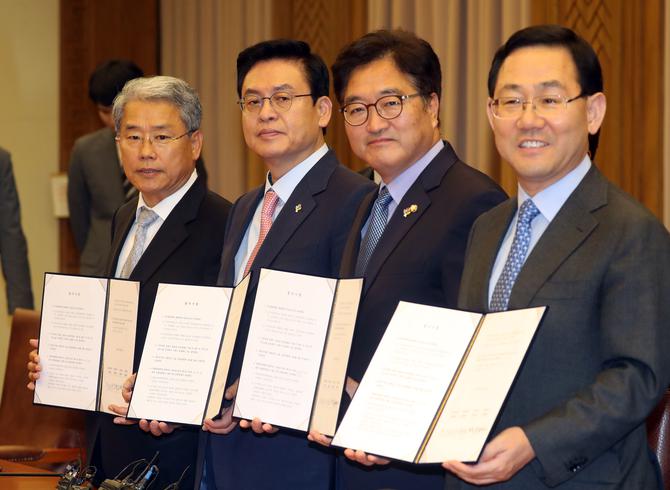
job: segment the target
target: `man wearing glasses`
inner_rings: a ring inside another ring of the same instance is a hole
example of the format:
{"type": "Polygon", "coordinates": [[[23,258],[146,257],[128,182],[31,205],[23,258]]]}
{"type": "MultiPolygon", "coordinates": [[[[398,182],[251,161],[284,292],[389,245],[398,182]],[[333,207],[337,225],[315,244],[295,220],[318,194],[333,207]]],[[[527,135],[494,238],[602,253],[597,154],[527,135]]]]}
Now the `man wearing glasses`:
{"type": "MultiPolygon", "coordinates": [[[[248,147],[263,159],[268,171],[265,183],[238,199],[233,208],[227,227],[218,283],[228,286],[236,284],[248,273],[252,273],[250,291],[256,288],[259,269],[263,267],[336,278],[345,241],[355,213],[363,197],[374,187],[370,182],[340,165],[335,155],[325,144],[324,133],[331,116],[332,103],[328,97],[329,87],[328,69],[321,58],[312,52],[306,43],[292,40],[276,40],[259,43],[242,51],[237,58],[238,91],[244,137],[248,147]]],[[[230,407],[220,420],[206,420],[203,429],[209,433],[202,438],[206,456],[202,481],[205,488],[265,489],[278,488],[314,490],[334,488],[334,457],[331,451],[311,443],[302,435],[279,431],[257,419],[251,423],[240,421],[241,431],[232,420],[230,407]]],[[[229,378],[229,399],[235,394],[251,312],[248,307],[243,314],[229,378]]]]}
{"type": "Polygon", "coordinates": [[[557,26],[533,26],[517,32],[496,52],[489,74],[489,118],[499,152],[518,176],[518,195],[479,218],[472,228],[458,306],[482,312],[548,305],[548,310],[489,441],[476,465],[447,461],[447,489],[463,489],[481,485],[498,489],[663,489],[657,462],[647,445],[645,420],[668,385],[670,368],[669,302],[666,295],[670,286],[670,235],[646,209],[609,182],[592,163],[606,107],[600,63],[592,47],[568,28],[557,26]]]}
{"type": "MultiPolygon", "coordinates": [[[[354,220],[342,260],[341,275],[365,277],[364,288],[349,365],[347,391],[351,395],[364,373],[394,311],[400,300],[455,308],[467,237],[475,218],[504,199],[505,195],[491,179],[460,161],[449,144],[440,138],[438,117],[441,91],[441,72],[439,60],[429,44],[411,33],[402,31],[378,31],[364,36],[342,50],[333,66],[335,92],[344,114],[347,135],[353,151],[381,176],[381,185],[364,200],[354,220]]],[[[363,466],[379,460],[348,450],[346,454],[359,462],[352,462],[342,458],[338,462],[338,479],[345,489],[422,489],[441,488],[444,483],[442,469],[395,464],[367,468],[363,466]]]]}
{"type": "MultiPolygon", "coordinates": [[[[217,277],[226,221],[231,204],[207,189],[202,177],[195,169],[204,138],[200,130],[202,110],[197,92],[184,81],[173,77],[159,76],[129,80],[114,101],[112,113],[120,159],[126,176],[140,193],[116,211],[112,221],[112,239],[106,274],[111,277],[126,278],[140,282],[140,291],[135,344],[133,373],[138,368],[159,283],[214,285],[217,277]]],[[[107,478],[114,478],[129,463],[143,458],[148,460],[158,451],[159,474],[152,484],[155,488],[163,488],[179,479],[190,464],[190,471],[185,472],[180,488],[193,488],[199,432],[195,430],[183,429],[159,438],[153,436],[158,432],[157,422],[140,422],[141,430],[122,417],[113,418],[105,414],[91,414],[87,421],[88,461],[97,468],[96,479],[98,483],[107,478]]],[[[31,383],[39,377],[39,359],[33,350],[28,366],[31,383]]],[[[112,410],[124,416],[127,408],[113,405],[112,410]]],[[[164,432],[173,432],[163,423],[164,432]]]]}

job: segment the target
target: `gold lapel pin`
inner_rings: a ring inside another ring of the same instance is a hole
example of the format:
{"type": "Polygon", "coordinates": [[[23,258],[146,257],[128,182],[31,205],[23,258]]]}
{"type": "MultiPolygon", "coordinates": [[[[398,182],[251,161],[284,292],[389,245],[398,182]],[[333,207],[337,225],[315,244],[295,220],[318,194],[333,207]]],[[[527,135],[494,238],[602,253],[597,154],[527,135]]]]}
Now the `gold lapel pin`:
{"type": "Polygon", "coordinates": [[[403,210],[403,217],[406,218],[411,214],[416,212],[418,210],[418,206],[415,204],[413,204],[403,210]]]}
{"type": "Polygon", "coordinates": [[[297,213],[301,211],[302,209],[302,204],[300,203],[295,206],[295,213],[297,213]]]}

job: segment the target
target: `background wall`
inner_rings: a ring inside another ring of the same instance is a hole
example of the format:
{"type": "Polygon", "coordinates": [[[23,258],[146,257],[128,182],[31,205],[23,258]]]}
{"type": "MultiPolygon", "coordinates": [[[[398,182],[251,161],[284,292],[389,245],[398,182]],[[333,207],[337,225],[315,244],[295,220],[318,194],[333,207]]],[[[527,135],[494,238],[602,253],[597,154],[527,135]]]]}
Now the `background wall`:
{"type": "MultiPolygon", "coordinates": [[[[58,171],[58,133],[59,47],[58,0],[32,0],[28,2],[18,2],[14,0],[0,0],[0,65],[2,72],[0,79],[0,145],[11,152],[15,177],[21,204],[23,228],[27,238],[35,304],[40,305],[43,272],[58,270],[58,224],[52,213],[49,177],[58,171]]],[[[0,281],[0,394],[5,368],[5,357],[9,333],[4,276],[0,281]]]]}

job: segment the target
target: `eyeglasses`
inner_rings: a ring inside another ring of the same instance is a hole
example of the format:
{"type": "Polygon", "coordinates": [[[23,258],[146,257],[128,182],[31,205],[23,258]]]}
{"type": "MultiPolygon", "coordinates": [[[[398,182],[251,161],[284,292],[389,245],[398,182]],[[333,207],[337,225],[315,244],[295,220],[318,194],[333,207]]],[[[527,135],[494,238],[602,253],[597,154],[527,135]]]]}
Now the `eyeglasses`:
{"type": "Polygon", "coordinates": [[[174,137],[164,134],[142,136],[135,133],[123,134],[115,136],[115,140],[124,146],[135,149],[143,146],[145,140],[149,142],[154,148],[164,148],[169,144],[193,133],[193,131],[188,131],[178,136],[174,137]]]}
{"type": "Polygon", "coordinates": [[[388,95],[380,98],[372,104],[366,104],[359,102],[350,103],[343,106],[340,110],[344,116],[345,122],[352,126],[359,126],[364,124],[369,118],[369,109],[374,106],[376,111],[381,118],[389,120],[396,118],[402,113],[404,101],[416,96],[422,95],[419,93],[404,95],[388,95]]]}
{"type": "Polygon", "coordinates": [[[285,112],[289,110],[292,104],[293,98],[312,96],[312,93],[295,95],[285,92],[277,92],[267,97],[262,97],[258,95],[248,95],[239,100],[238,103],[242,111],[245,111],[251,113],[259,113],[263,106],[265,100],[269,100],[271,106],[276,110],[281,112],[285,112]]]}
{"type": "Polygon", "coordinates": [[[494,116],[501,119],[512,118],[517,118],[522,115],[526,105],[530,104],[538,116],[547,117],[553,117],[561,115],[566,111],[568,103],[587,96],[586,94],[581,94],[572,98],[560,95],[547,95],[535,96],[528,100],[517,97],[501,97],[490,102],[490,105],[494,116]]]}

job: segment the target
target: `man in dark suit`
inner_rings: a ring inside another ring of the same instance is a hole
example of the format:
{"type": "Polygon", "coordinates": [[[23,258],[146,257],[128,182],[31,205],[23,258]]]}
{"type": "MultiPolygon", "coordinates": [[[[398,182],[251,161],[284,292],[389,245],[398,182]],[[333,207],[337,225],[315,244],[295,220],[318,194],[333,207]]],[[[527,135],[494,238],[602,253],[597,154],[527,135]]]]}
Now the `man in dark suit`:
{"type": "MultiPolygon", "coordinates": [[[[475,218],[505,198],[504,193],[491,179],[460,161],[449,144],[440,138],[438,117],[441,91],[441,72],[439,60],[429,44],[413,34],[402,31],[378,31],[364,36],[342,50],[333,66],[335,92],[344,114],[347,135],[353,151],[381,176],[382,184],[366,197],[358,211],[343,254],[341,276],[363,276],[365,280],[348,370],[348,393],[352,394],[363,375],[397,305],[400,300],[450,307],[455,307],[468,233],[475,218]]],[[[338,462],[340,488],[351,489],[404,488],[442,488],[444,471],[438,467],[425,468],[395,463],[367,468],[363,467],[380,459],[347,449],[345,454],[356,462],[340,458],[338,462]]]]}
{"type": "Polygon", "coordinates": [[[2,269],[6,284],[7,302],[8,312],[12,314],[17,307],[33,309],[33,299],[26,241],[21,224],[19,199],[17,193],[10,154],[0,147],[0,259],[2,263],[2,269]]]}
{"type": "MultiPolygon", "coordinates": [[[[203,136],[200,130],[201,108],[197,93],[184,81],[170,77],[138,78],[126,84],[114,103],[113,111],[120,157],[126,174],[140,194],[120,208],[113,218],[112,247],[107,266],[108,275],[140,281],[140,294],[133,370],[137,370],[146,336],[157,288],[160,282],[185,284],[214,285],[217,277],[227,216],[230,209],[230,203],[208,190],[195,168],[202,146],[203,136]]],[[[129,463],[140,458],[150,459],[156,451],[161,451],[157,461],[160,471],[152,486],[162,488],[179,479],[186,467],[190,465],[180,488],[193,487],[199,430],[179,429],[155,422],[140,421],[140,430],[122,417],[113,420],[109,415],[92,414],[87,432],[90,461],[98,470],[97,479],[112,478],[129,463]],[[157,438],[166,431],[174,433],[157,438]]],[[[124,415],[127,407],[111,406],[118,414],[124,415]]],[[[39,361],[32,352],[32,363],[39,361]]],[[[31,380],[39,377],[32,373],[31,380]]]]}
{"type": "Polygon", "coordinates": [[[448,475],[446,489],[461,489],[479,485],[499,489],[663,489],[657,461],[647,445],[645,420],[669,384],[670,321],[670,237],[666,229],[636,201],[609,182],[592,163],[606,106],[600,63],[592,47],[568,28],[557,26],[533,26],[517,32],[497,51],[490,70],[488,115],[501,156],[510,164],[518,178],[518,196],[478,218],[471,233],[459,301],[460,307],[483,312],[547,305],[548,309],[489,442],[476,465],[446,462],[444,467],[455,475],[448,475]]]}
{"type": "Polygon", "coordinates": [[[80,254],[80,273],[88,275],[104,275],[110,250],[111,236],[111,220],[116,210],[137,192],[125,177],[120,163],[115,142],[114,123],[111,113],[113,100],[128,80],[143,76],[142,70],[130,60],[109,60],[97,67],[89,79],[89,97],[96,106],[99,117],[105,127],[76,139],[72,152],[68,172],[68,194],[69,219],[76,246],[80,254]]]}
{"type": "MultiPolygon", "coordinates": [[[[324,132],[331,116],[328,70],[321,58],[312,52],[306,43],[292,40],[265,41],[242,51],[237,59],[238,83],[244,137],[248,147],[262,158],[268,170],[265,184],[245,194],[235,203],[228,223],[219,279],[221,285],[234,285],[250,270],[252,274],[249,297],[254,297],[259,269],[263,267],[314,275],[336,277],[345,240],[354,215],[363,197],[372,187],[371,183],[340,165],[335,155],[324,143],[324,132]]],[[[240,426],[249,430],[236,429],[228,409],[219,421],[206,420],[204,442],[206,457],[204,487],[210,490],[216,488],[255,489],[284,488],[313,490],[334,488],[334,457],[332,452],[308,441],[304,435],[279,431],[257,419],[252,422],[241,421],[240,426]]],[[[239,375],[251,311],[248,307],[243,315],[229,380],[235,381],[239,375]]]]}

